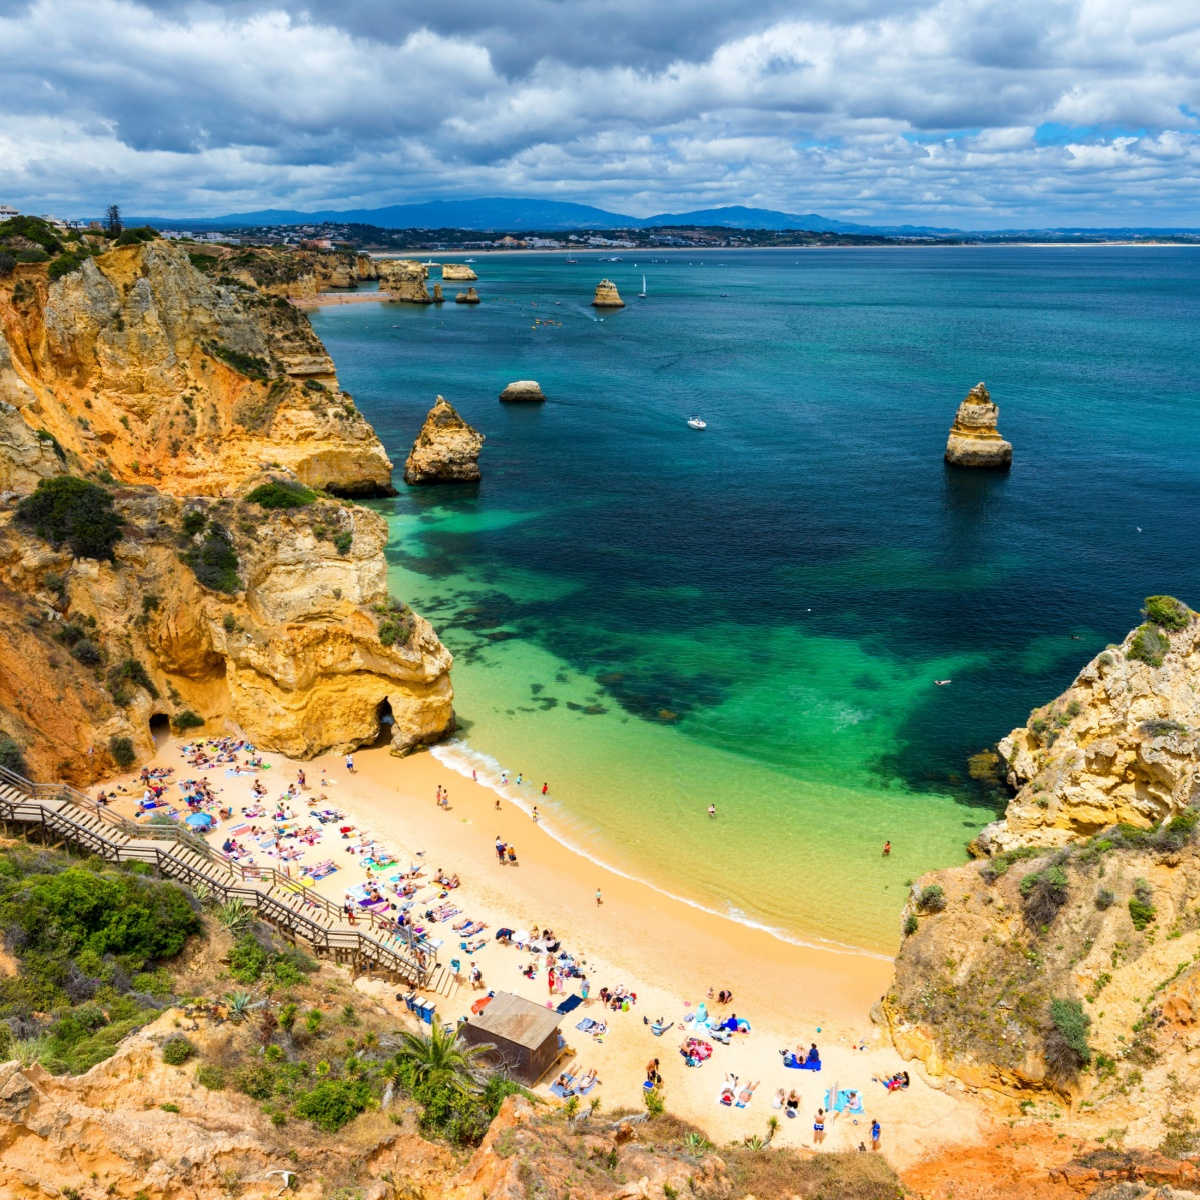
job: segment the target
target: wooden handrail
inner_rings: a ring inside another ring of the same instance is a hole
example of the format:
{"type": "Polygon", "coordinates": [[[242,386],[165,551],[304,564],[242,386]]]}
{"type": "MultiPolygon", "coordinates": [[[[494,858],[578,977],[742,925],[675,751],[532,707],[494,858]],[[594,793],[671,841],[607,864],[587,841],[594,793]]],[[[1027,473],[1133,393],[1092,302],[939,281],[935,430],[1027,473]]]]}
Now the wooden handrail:
{"type": "MultiPolygon", "coordinates": [[[[340,907],[273,868],[239,864],[180,826],[166,823],[142,825],[116,814],[69,785],[36,783],[0,765],[0,783],[29,798],[23,802],[0,799],[0,817],[57,830],[92,851],[102,846],[111,860],[152,861],[162,874],[198,876],[227,897],[252,899],[254,908],[267,920],[293,930],[298,924],[306,927],[305,939],[318,949],[352,951],[356,960],[372,962],[423,985],[437,967],[436,950],[419,944],[408,934],[407,954],[359,929],[327,927],[271,895],[278,889],[337,923],[345,916],[340,907]],[[241,883],[265,885],[249,888],[225,885],[175,855],[178,848],[195,854],[241,883]],[[104,825],[125,835],[133,844],[119,845],[97,830],[73,820],[64,806],[80,809],[101,820],[104,825]],[[286,921],[261,910],[274,906],[288,911],[286,921]],[[60,804],[49,808],[40,801],[45,796],[60,804]],[[158,841],[172,843],[165,848],[144,843],[158,841]]],[[[372,931],[381,930],[390,938],[399,935],[373,914],[364,914],[372,931]]]]}

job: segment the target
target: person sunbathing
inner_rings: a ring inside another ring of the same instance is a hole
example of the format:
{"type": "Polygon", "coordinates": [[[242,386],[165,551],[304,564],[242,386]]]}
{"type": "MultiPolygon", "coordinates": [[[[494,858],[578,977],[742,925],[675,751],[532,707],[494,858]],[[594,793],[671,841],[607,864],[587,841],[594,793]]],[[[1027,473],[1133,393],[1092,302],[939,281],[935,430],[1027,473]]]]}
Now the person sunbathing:
{"type": "Polygon", "coordinates": [[[800,1098],[795,1089],[792,1089],[787,1096],[785,1103],[785,1111],[789,1117],[793,1117],[797,1114],[800,1102],[800,1098]]]}
{"type": "Polygon", "coordinates": [[[581,1091],[590,1087],[597,1079],[597,1072],[595,1068],[589,1068],[579,1080],[578,1087],[581,1091]]]}
{"type": "Polygon", "coordinates": [[[744,1106],[749,1104],[758,1086],[761,1081],[755,1081],[744,1086],[738,1096],[738,1103],[744,1106]]]}

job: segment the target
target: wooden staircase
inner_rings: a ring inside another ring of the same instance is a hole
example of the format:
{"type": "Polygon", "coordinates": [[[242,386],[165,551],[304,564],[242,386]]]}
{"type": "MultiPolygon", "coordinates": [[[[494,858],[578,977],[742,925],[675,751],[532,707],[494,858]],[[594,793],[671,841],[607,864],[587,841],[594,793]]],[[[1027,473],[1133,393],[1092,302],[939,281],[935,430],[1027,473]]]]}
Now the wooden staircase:
{"type": "Polygon", "coordinates": [[[362,914],[362,925],[349,925],[340,907],[270,867],[242,866],[210,847],[208,843],[174,822],[139,824],[112,812],[69,785],[36,783],[0,766],[0,826],[6,833],[33,836],[51,845],[68,845],[112,863],[140,862],[191,889],[221,901],[238,901],[293,942],[302,942],[316,954],[349,966],[356,973],[378,973],[422,989],[445,976],[433,947],[401,938],[374,914],[362,914]]]}

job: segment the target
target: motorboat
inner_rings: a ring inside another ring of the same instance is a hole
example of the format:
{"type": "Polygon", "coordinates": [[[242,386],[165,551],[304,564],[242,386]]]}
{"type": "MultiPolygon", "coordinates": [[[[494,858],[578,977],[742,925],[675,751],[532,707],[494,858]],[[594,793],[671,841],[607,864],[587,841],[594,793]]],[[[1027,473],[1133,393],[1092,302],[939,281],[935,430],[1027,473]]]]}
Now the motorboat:
{"type": "Polygon", "coordinates": [[[707,424],[703,419],[698,416],[692,416],[687,421],[688,427],[695,430],[703,430],[707,428],[707,424]]]}

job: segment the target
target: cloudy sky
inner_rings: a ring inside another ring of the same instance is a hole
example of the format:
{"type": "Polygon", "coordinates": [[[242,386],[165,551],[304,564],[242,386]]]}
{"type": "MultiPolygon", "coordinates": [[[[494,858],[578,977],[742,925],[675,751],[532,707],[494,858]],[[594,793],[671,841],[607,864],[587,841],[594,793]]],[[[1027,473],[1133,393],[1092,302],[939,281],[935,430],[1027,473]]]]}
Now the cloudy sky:
{"type": "Polygon", "coordinates": [[[875,222],[915,222],[978,228],[1074,224],[1200,225],[1200,9],[1194,0],[357,0],[237,0],[219,5],[170,0],[0,0],[0,202],[61,215],[92,215],[112,200],[135,215],[212,215],[268,207],[357,207],[441,198],[509,195],[577,200],[639,215],[737,203],[875,222]]]}

